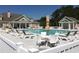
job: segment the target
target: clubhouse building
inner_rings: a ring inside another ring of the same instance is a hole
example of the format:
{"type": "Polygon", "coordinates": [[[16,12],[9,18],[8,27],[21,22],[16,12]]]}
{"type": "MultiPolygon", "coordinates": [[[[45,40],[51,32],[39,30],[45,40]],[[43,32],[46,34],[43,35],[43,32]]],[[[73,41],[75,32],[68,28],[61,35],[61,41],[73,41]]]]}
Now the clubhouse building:
{"type": "Polygon", "coordinates": [[[21,28],[25,29],[29,27],[38,27],[39,25],[39,23],[33,20],[33,19],[26,15],[24,15],[13,13],[8,11],[8,12],[1,13],[0,16],[0,27],[7,28],[7,27],[10,28],[19,29],[23,29],[21,28]]]}

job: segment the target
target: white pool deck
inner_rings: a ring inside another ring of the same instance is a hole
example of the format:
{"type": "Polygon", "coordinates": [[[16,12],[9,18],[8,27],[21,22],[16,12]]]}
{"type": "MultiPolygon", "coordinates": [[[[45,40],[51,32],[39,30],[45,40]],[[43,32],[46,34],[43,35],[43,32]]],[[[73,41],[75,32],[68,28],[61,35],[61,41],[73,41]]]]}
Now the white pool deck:
{"type": "Polygon", "coordinates": [[[36,40],[28,39],[23,39],[16,35],[13,35],[1,32],[1,35],[5,37],[6,38],[7,38],[15,43],[23,42],[24,43],[24,47],[29,48],[33,48],[34,47],[35,48],[37,46],[34,46],[34,41],[36,40]],[[26,44],[25,45],[25,43],[26,43],[26,44]]]}
{"type": "Polygon", "coordinates": [[[11,47],[1,40],[0,41],[0,53],[15,53],[17,52],[13,49],[11,47]]]}
{"type": "MultiPolygon", "coordinates": [[[[8,40],[12,41],[13,43],[17,44],[22,42],[23,43],[23,47],[28,50],[28,49],[30,50],[32,49],[35,48],[35,49],[39,49],[39,47],[36,45],[36,43],[39,38],[35,36],[34,39],[27,38],[25,39],[23,38],[23,35],[20,36],[16,35],[16,33],[7,33],[5,31],[2,30],[0,30],[0,36],[7,38],[8,40]]],[[[17,52],[15,50],[12,50],[12,48],[10,47],[5,42],[4,45],[2,44],[3,43],[3,41],[1,41],[2,43],[0,43],[4,48],[1,48],[0,52],[3,52],[3,51],[5,52],[8,52],[8,50],[9,50],[9,52],[12,52],[13,53],[13,52],[17,52]],[[12,51],[9,50],[9,48],[12,50],[12,51]],[[4,47],[5,45],[6,47],[4,47]],[[4,49],[6,50],[4,51],[4,49]],[[7,46],[6,46],[7,45],[7,46]],[[8,47],[7,47],[8,46],[8,47]],[[3,51],[2,50],[3,50],[3,51]],[[13,52],[12,52],[13,51],[13,52]]],[[[48,47],[43,47],[43,49],[49,48],[48,47]]],[[[28,36],[28,35],[27,35],[28,36]]],[[[41,49],[41,48],[40,48],[41,49]]]]}
{"type": "MultiPolygon", "coordinates": [[[[6,33],[5,31],[1,30],[0,31],[0,36],[4,37],[16,44],[21,43],[22,41],[23,45],[23,49],[24,48],[28,50],[29,49],[30,50],[34,48],[39,49],[46,49],[44,50],[49,49],[51,49],[47,46],[39,47],[36,45],[36,42],[39,41],[37,40],[41,38],[36,36],[32,39],[28,39],[30,38],[25,39],[22,37],[15,34],[17,33],[6,33]]],[[[0,53],[16,53],[17,51],[7,44],[2,40],[0,38],[0,53]]],[[[62,45],[70,43],[69,41],[64,41],[60,40],[60,45],[59,43],[57,47],[61,46],[62,45]]],[[[79,51],[79,47],[78,47],[74,50],[70,50],[66,52],[74,52],[72,53],[76,52],[74,53],[79,52],[78,49],[79,51]]],[[[52,38],[53,40],[53,37],[52,38]]]]}

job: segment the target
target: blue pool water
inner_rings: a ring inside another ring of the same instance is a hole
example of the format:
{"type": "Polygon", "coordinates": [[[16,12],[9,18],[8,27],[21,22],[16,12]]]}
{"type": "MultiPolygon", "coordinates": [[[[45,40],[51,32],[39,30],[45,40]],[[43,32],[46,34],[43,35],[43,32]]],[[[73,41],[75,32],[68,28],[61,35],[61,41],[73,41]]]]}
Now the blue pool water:
{"type": "Polygon", "coordinates": [[[56,32],[61,33],[67,33],[69,31],[67,30],[60,30],[54,29],[50,30],[40,29],[28,29],[28,31],[30,31],[34,33],[41,34],[41,32],[47,32],[47,35],[54,35],[56,32]]]}

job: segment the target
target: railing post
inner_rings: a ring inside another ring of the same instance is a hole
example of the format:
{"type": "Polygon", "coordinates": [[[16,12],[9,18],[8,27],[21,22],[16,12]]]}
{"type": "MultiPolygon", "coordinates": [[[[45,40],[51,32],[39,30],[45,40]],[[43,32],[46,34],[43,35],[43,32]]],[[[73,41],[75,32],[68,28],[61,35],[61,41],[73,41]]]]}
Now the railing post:
{"type": "Polygon", "coordinates": [[[20,42],[15,45],[17,45],[17,49],[16,49],[18,54],[19,53],[21,52],[20,49],[21,51],[20,47],[23,47],[23,43],[21,42],[20,42]]]}

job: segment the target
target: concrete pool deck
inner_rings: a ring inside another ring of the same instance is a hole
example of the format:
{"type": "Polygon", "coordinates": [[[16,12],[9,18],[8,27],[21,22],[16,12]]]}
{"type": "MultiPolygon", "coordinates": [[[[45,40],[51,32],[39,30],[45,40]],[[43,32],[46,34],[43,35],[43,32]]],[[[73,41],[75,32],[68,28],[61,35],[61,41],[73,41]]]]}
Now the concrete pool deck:
{"type": "MultiPolygon", "coordinates": [[[[41,51],[49,49],[50,51],[50,47],[46,46],[38,47],[36,44],[37,41],[40,37],[35,36],[34,39],[30,39],[28,38],[26,39],[22,37],[25,35],[20,34],[23,36],[16,35],[16,33],[12,32],[14,33],[10,32],[12,33],[6,33],[5,31],[1,31],[0,29],[0,38],[3,37],[3,39],[6,38],[12,42],[15,44],[13,45],[16,45],[20,43],[22,43],[24,48],[28,50],[29,49],[30,50],[34,48],[39,49],[39,51],[41,51]]],[[[4,50],[4,53],[11,52],[9,53],[14,53],[18,51],[14,50],[4,42],[0,40],[0,45],[1,43],[2,48],[0,48],[0,49],[3,53],[4,50]]],[[[56,46],[58,47],[63,45],[66,44],[72,43],[73,42],[65,41],[60,40],[60,43],[56,46]]],[[[75,50],[71,50],[71,52],[75,52],[75,50]]],[[[53,49],[57,47],[52,47],[53,49]]],[[[77,51],[79,50],[77,49],[76,49],[77,51]]],[[[52,38],[53,40],[53,37],[52,38]]]]}

